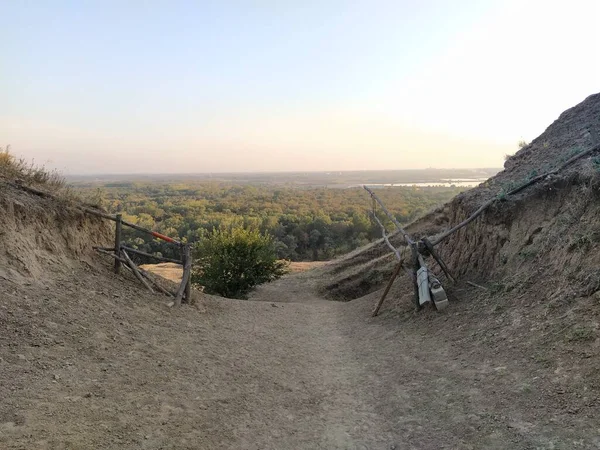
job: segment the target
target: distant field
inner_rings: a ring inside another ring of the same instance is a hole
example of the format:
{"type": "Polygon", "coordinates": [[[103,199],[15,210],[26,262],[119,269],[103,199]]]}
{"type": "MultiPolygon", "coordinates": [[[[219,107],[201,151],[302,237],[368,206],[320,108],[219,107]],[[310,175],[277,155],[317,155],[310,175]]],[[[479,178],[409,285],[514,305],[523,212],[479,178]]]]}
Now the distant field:
{"type": "Polygon", "coordinates": [[[69,182],[80,184],[104,185],[108,183],[127,183],[131,182],[152,183],[193,183],[210,181],[217,182],[226,182],[238,184],[264,184],[315,187],[350,187],[365,184],[371,185],[382,184],[408,184],[431,183],[442,184],[449,180],[485,180],[499,172],[501,168],[483,168],[481,169],[437,169],[403,170],[359,171],[304,172],[250,173],[225,173],[175,174],[148,174],[90,175],[72,176],[68,178],[69,182]]]}
{"type": "Polygon", "coordinates": [[[328,261],[311,261],[309,262],[291,262],[289,268],[291,273],[295,273],[304,272],[310,270],[314,268],[320,267],[330,262],[328,261]]]}

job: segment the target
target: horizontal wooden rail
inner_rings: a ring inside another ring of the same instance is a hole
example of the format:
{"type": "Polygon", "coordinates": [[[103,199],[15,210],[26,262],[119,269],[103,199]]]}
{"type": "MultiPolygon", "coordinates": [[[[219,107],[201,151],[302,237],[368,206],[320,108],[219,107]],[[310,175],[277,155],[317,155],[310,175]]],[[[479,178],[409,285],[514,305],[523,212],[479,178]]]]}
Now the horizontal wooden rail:
{"type": "MultiPolygon", "coordinates": [[[[154,231],[149,231],[152,236],[167,242],[179,245],[182,245],[182,242],[162,234],[154,231]]],[[[141,227],[136,229],[143,231],[144,231],[141,227]]],[[[130,226],[132,225],[127,225],[130,226]]]]}
{"type": "Polygon", "coordinates": [[[93,246],[95,247],[91,247],[95,250],[101,250],[106,251],[113,252],[115,251],[114,247],[109,247],[93,246]]]}
{"type": "Polygon", "coordinates": [[[117,218],[115,216],[107,214],[97,210],[91,208],[85,207],[83,208],[84,212],[106,219],[111,220],[116,222],[117,218]]]}
{"type": "Polygon", "coordinates": [[[138,254],[139,255],[148,257],[153,258],[157,260],[165,262],[169,262],[181,265],[183,265],[183,261],[181,260],[174,259],[155,255],[130,247],[123,245],[121,245],[121,249],[123,249],[130,253],[138,254]]]}
{"type": "MultiPolygon", "coordinates": [[[[121,220],[122,225],[135,229],[167,242],[171,243],[182,246],[184,244],[180,241],[154,231],[146,229],[138,225],[128,222],[124,220],[121,220]]],[[[87,213],[109,220],[115,221],[116,223],[117,219],[116,216],[110,215],[94,209],[86,207],[82,209],[87,213]]]]}
{"type": "MultiPolygon", "coordinates": [[[[592,153],[600,150],[600,145],[598,143],[596,134],[590,131],[591,136],[594,143],[591,148],[570,158],[558,167],[545,173],[535,177],[506,193],[506,196],[513,195],[530,186],[552,175],[556,175],[562,170],[574,162],[592,153]]],[[[492,198],[486,202],[465,220],[452,228],[430,239],[430,241],[433,246],[437,245],[460,229],[464,227],[483,213],[490,206],[499,198],[492,198]]]]}
{"type": "Polygon", "coordinates": [[[495,202],[496,198],[494,198],[484,203],[484,204],[476,211],[469,217],[464,221],[458,224],[452,228],[448,230],[437,236],[431,238],[430,242],[433,246],[437,245],[460,229],[464,227],[484,212],[491,204],[495,202]]]}

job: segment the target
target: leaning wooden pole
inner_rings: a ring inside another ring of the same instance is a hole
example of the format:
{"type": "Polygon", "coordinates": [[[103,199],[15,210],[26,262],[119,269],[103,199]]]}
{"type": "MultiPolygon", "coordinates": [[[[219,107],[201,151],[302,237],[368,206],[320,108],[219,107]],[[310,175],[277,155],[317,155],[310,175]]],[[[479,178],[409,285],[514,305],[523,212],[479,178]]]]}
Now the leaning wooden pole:
{"type": "Polygon", "coordinates": [[[421,267],[419,260],[419,255],[416,244],[412,243],[410,246],[411,249],[412,277],[414,296],[414,303],[417,310],[421,309],[419,294],[418,277],[418,272],[421,267]]]}
{"type": "MultiPolygon", "coordinates": [[[[592,146],[587,150],[571,157],[557,168],[537,176],[515,188],[506,193],[506,196],[513,195],[530,186],[553,175],[555,175],[576,161],[595,152],[600,150],[600,145],[597,134],[595,130],[589,129],[590,136],[592,141],[592,146]]],[[[467,219],[448,230],[431,238],[430,241],[434,247],[450,236],[474,220],[486,211],[497,199],[493,197],[482,205],[470,216],[467,219]]]]}
{"type": "Polygon", "coordinates": [[[176,264],[183,265],[183,262],[180,260],[155,255],[124,245],[122,245],[121,248],[129,253],[132,253],[151,258],[158,260],[158,261],[175,263],[176,264]]]}
{"type": "Polygon", "coordinates": [[[91,247],[95,250],[100,253],[111,257],[114,259],[118,260],[127,267],[127,264],[125,259],[121,257],[115,255],[113,250],[111,247],[110,251],[107,251],[106,248],[100,247],[91,247]]]}
{"type": "Polygon", "coordinates": [[[377,216],[375,212],[371,212],[372,217],[379,226],[382,232],[382,236],[386,244],[395,255],[397,260],[400,261],[402,260],[401,254],[400,254],[399,250],[394,247],[393,246],[390,241],[383,224],[377,216]]]}
{"type": "Polygon", "coordinates": [[[454,283],[456,282],[456,279],[449,269],[445,263],[441,258],[437,252],[434,247],[428,239],[429,238],[424,238],[420,241],[425,245],[426,250],[428,251],[438,264],[449,280],[454,283]]]}
{"type": "Polygon", "coordinates": [[[396,266],[392,275],[389,280],[387,285],[379,301],[376,306],[371,315],[373,317],[377,316],[381,307],[391,288],[395,280],[398,276],[403,266],[402,260],[396,266]]]}
{"type": "MultiPolygon", "coordinates": [[[[117,213],[116,217],[115,238],[115,242],[114,251],[116,256],[119,257],[121,256],[121,243],[122,221],[122,215],[117,213]]],[[[119,259],[115,258],[114,265],[114,271],[117,275],[120,271],[121,263],[119,259]]]]}
{"type": "Polygon", "coordinates": [[[142,275],[160,292],[170,297],[174,298],[176,295],[166,289],[158,282],[153,279],[148,272],[143,269],[139,267],[138,268],[139,270],[142,275]]]}
{"type": "MultiPolygon", "coordinates": [[[[156,281],[152,278],[148,272],[141,268],[136,266],[141,274],[145,278],[159,291],[170,297],[175,297],[175,294],[174,294],[163,287],[156,281]]],[[[111,257],[118,260],[122,263],[124,267],[133,273],[133,271],[128,264],[126,259],[116,256],[113,252],[111,247],[109,251],[102,247],[93,247],[93,249],[100,253],[111,257]]]]}
{"type": "Polygon", "coordinates": [[[152,293],[154,293],[154,291],[150,285],[144,278],[137,267],[130,258],[126,251],[122,250],[121,253],[123,257],[127,262],[127,264],[134,274],[139,281],[152,293]]]}
{"type": "Polygon", "coordinates": [[[366,186],[362,186],[379,205],[384,212],[400,232],[403,236],[407,244],[412,245],[414,242],[398,221],[393,214],[390,213],[382,202],[370,188],[366,186]]]}

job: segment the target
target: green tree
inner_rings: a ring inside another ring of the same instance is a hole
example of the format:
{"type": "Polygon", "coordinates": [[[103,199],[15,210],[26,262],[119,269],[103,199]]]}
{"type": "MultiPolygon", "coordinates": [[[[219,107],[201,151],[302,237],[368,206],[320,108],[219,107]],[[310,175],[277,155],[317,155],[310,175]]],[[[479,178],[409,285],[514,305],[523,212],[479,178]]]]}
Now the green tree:
{"type": "Polygon", "coordinates": [[[277,259],[276,250],[273,239],[269,236],[261,234],[258,230],[254,230],[237,227],[235,228],[216,229],[196,245],[195,254],[200,256],[196,261],[196,269],[192,276],[193,283],[204,287],[205,292],[231,298],[246,298],[251,289],[257,285],[274,280],[287,273],[287,263],[277,259]]]}

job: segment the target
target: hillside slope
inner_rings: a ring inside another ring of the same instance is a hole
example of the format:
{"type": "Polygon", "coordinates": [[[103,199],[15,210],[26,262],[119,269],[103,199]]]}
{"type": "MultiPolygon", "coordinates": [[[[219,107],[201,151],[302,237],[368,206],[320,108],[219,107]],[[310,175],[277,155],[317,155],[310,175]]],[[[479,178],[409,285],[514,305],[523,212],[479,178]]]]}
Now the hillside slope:
{"type": "Polygon", "coordinates": [[[96,218],[84,215],[82,211],[75,207],[74,201],[67,198],[60,199],[37,196],[22,190],[0,177],[0,267],[6,277],[20,278],[26,276],[35,279],[50,277],[55,273],[63,273],[82,260],[93,265],[92,245],[110,242],[111,231],[107,224],[96,218]]]}
{"type": "MultiPolygon", "coordinates": [[[[452,304],[445,312],[413,311],[411,286],[405,276],[396,283],[379,317],[368,315],[394,263],[381,241],[322,267],[288,277],[257,289],[250,301],[236,301],[196,294],[201,302],[170,309],[164,296],[145,292],[127,272],[115,276],[110,262],[92,253],[91,246],[111,243],[111,230],[104,222],[82,215],[68,200],[60,201],[32,195],[0,181],[0,449],[100,448],[105,449],[346,449],[353,448],[438,449],[599,449],[598,418],[600,407],[600,306],[598,248],[600,240],[598,171],[592,158],[584,159],[566,173],[494,206],[490,211],[442,245],[441,252],[461,281],[449,289],[452,304]],[[473,279],[487,288],[479,290],[463,283],[473,279]],[[323,295],[346,302],[328,302],[323,295]]],[[[466,193],[407,227],[416,236],[433,234],[463,219],[505,183],[518,180],[550,156],[561,160],[571,144],[589,145],[586,129],[600,125],[598,94],[562,115],[543,135],[507,163],[507,170],[485,185],[466,193]]]]}
{"type": "MultiPolygon", "coordinates": [[[[508,278],[512,288],[525,289],[535,284],[536,295],[549,295],[548,289],[567,291],[572,295],[589,295],[600,289],[600,274],[597,248],[600,241],[600,156],[596,154],[582,158],[560,173],[507,198],[501,194],[535,176],[557,167],[572,156],[593,146],[592,132],[600,136],[600,93],[589,97],[580,104],[564,112],[545,132],[507,161],[505,170],[478,187],[460,194],[450,202],[407,226],[407,231],[415,237],[432,236],[461,222],[488,200],[499,198],[482,216],[449,238],[439,246],[439,252],[457,276],[475,281],[494,282],[508,278]]],[[[344,257],[331,267],[323,287],[324,294],[335,299],[350,300],[381,288],[391,272],[394,261],[384,242],[379,241],[344,257]]],[[[402,238],[396,234],[392,241],[395,245],[402,245],[402,238]]]]}

